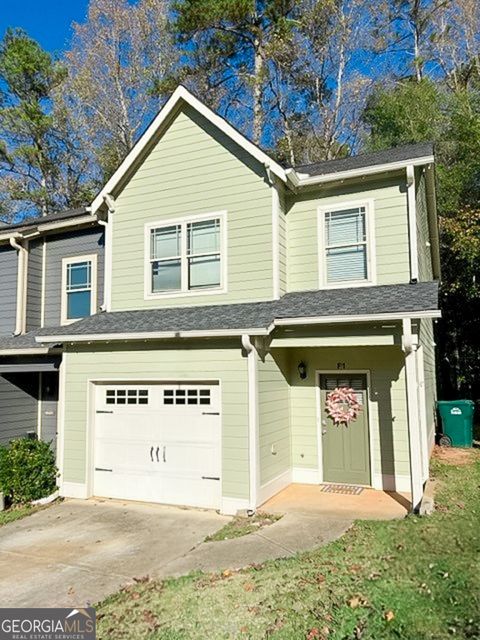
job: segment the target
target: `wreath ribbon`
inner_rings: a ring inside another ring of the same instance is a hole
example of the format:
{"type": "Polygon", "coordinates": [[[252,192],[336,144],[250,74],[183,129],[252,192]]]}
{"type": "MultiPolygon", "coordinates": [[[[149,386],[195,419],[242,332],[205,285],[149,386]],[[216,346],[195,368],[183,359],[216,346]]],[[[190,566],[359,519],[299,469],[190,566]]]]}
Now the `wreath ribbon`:
{"type": "Polygon", "coordinates": [[[357,398],[356,392],[351,388],[336,388],[327,394],[326,403],[326,413],[333,421],[335,425],[345,424],[348,425],[352,421],[356,420],[363,407],[357,398]]]}

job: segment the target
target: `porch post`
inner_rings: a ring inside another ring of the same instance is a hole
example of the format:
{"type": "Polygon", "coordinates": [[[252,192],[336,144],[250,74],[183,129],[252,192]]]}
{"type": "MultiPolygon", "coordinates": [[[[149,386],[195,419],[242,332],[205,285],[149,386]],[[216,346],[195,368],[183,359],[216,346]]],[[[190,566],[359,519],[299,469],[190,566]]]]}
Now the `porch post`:
{"type": "Polygon", "coordinates": [[[417,344],[414,344],[412,332],[411,319],[403,319],[403,349],[405,357],[406,380],[409,447],[411,487],[412,503],[412,511],[417,511],[423,494],[422,463],[421,430],[418,400],[418,392],[417,369],[416,354],[417,344]]]}
{"type": "Polygon", "coordinates": [[[242,345],[247,354],[248,386],[248,431],[249,435],[248,439],[249,443],[249,510],[254,512],[256,510],[259,490],[259,455],[258,398],[258,375],[257,350],[255,345],[251,340],[249,335],[245,334],[242,337],[242,345]]]}

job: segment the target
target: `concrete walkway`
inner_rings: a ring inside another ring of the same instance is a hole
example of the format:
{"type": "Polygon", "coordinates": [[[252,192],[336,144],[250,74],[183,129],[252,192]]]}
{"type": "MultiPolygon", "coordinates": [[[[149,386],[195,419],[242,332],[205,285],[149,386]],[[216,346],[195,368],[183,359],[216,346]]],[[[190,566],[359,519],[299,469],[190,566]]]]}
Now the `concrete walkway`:
{"type": "Polygon", "coordinates": [[[214,512],[147,504],[94,500],[83,501],[67,500],[16,522],[0,527],[0,601],[3,607],[80,607],[100,601],[136,578],[147,576],[158,578],[183,575],[195,570],[214,571],[239,568],[270,559],[290,556],[326,543],[342,535],[352,523],[352,518],[324,517],[318,514],[289,513],[276,523],[242,538],[206,543],[204,539],[226,524],[230,520],[214,512]]]}
{"type": "Polygon", "coordinates": [[[238,569],[248,565],[261,563],[267,560],[289,557],[325,544],[343,535],[353,522],[353,518],[324,517],[314,514],[296,512],[286,514],[278,521],[251,534],[235,539],[202,543],[183,557],[178,558],[162,568],[160,573],[154,573],[154,577],[179,576],[197,570],[210,572],[228,569],[238,569]]]}

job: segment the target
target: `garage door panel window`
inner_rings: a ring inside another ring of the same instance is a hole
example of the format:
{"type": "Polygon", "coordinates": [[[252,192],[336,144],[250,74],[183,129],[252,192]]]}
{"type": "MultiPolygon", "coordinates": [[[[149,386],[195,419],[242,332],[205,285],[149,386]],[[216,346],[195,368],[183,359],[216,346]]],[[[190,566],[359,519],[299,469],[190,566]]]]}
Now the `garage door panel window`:
{"type": "Polygon", "coordinates": [[[163,397],[164,405],[211,405],[211,398],[210,389],[165,389],[163,397]]]}
{"type": "Polygon", "coordinates": [[[149,393],[147,389],[107,389],[105,393],[105,401],[107,405],[147,405],[149,402],[149,393]]]}
{"type": "Polygon", "coordinates": [[[222,290],[225,286],[222,269],[225,263],[225,250],[223,238],[225,220],[223,214],[198,221],[188,220],[163,226],[148,226],[149,237],[148,276],[146,280],[148,284],[147,295],[178,293],[182,294],[201,289],[208,291],[222,290]]]}

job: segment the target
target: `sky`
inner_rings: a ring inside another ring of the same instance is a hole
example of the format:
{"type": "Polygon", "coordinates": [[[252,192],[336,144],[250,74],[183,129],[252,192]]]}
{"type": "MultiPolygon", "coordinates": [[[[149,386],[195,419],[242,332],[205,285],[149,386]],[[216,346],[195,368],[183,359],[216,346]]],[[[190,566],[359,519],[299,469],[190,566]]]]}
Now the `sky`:
{"type": "Polygon", "coordinates": [[[75,21],[80,22],[84,21],[89,0],[0,0],[0,39],[8,27],[21,27],[27,31],[29,35],[35,39],[46,49],[52,52],[59,52],[67,48],[71,35],[71,24],[75,21]]]}

